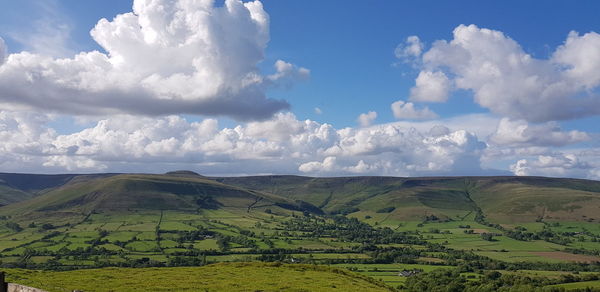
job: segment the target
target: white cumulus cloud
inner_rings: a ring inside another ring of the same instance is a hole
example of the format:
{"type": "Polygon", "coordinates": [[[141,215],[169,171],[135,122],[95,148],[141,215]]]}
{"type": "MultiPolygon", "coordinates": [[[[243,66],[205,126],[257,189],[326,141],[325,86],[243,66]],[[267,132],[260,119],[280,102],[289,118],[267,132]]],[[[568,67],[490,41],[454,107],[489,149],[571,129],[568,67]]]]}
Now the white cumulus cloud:
{"type": "Polygon", "coordinates": [[[554,122],[532,125],[523,120],[511,120],[507,118],[502,118],[498,125],[497,131],[490,138],[491,142],[498,145],[509,146],[563,146],[589,140],[591,138],[587,133],[576,130],[566,131],[562,131],[558,124],[554,122]]]}
{"type": "Polygon", "coordinates": [[[234,175],[270,173],[300,173],[326,175],[337,175],[366,173],[377,175],[477,174],[481,171],[479,158],[486,146],[473,134],[463,130],[454,131],[436,126],[423,132],[411,127],[404,127],[392,124],[374,125],[369,127],[336,129],[330,125],[308,120],[298,120],[292,113],[278,113],[271,119],[222,128],[215,118],[192,122],[176,115],[157,118],[123,115],[117,115],[102,119],[90,127],[68,134],[60,134],[49,126],[53,116],[20,112],[0,111],[0,171],[41,172],[96,172],[100,171],[123,172],[160,172],[176,169],[191,169],[202,173],[215,175],[222,174],[234,175]]]}
{"type": "Polygon", "coordinates": [[[101,19],[91,31],[92,38],[107,52],[82,52],[71,58],[60,59],[24,52],[9,55],[0,68],[0,101],[5,107],[42,109],[71,114],[105,114],[120,113],[154,115],[185,113],[211,115],[225,115],[241,120],[268,118],[274,113],[290,106],[284,101],[267,98],[265,93],[268,87],[289,83],[291,79],[304,79],[310,72],[281,60],[276,62],[274,74],[265,76],[260,73],[257,66],[263,59],[269,36],[269,17],[259,1],[244,2],[237,0],[226,0],[223,6],[217,6],[211,1],[134,0],[133,12],[121,14],[111,20],[101,19]]]}
{"type": "Polygon", "coordinates": [[[440,71],[433,72],[429,71],[421,71],[416,80],[416,85],[410,91],[410,100],[421,102],[443,102],[447,101],[451,85],[450,81],[444,73],[440,71]]]}
{"type": "Polygon", "coordinates": [[[357,120],[360,126],[365,127],[366,127],[370,126],[377,117],[377,112],[373,111],[369,111],[368,113],[364,113],[360,114],[357,120]]]}
{"type": "Polygon", "coordinates": [[[420,40],[418,36],[408,36],[404,43],[398,45],[395,50],[394,53],[397,58],[402,59],[411,58],[415,58],[419,57],[422,53],[424,48],[424,44],[420,40]]]}
{"type": "Polygon", "coordinates": [[[433,119],[438,118],[438,115],[436,114],[427,107],[421,109],[415,108],[415,105],[411,102],[405,102],[401,100],[392,103],[391,107],[394,117],[398,119],[420,120],[433,119]]]}
{"type": "Polygon", "coordinates": [[[510,168],[515,175],[524,176],[536,175],[541,176],[564,177],[573,177],[594,178],[594,172],[600,168],[594,167],[588,163],[580,159],[577,155],[570,153],[556,153],[548,155],[540,155],[534,159],[522,159],[511,165],[510,168]]]}
{"type": "Polygon", "coordinates": [[[571,119],[600,114],[600,96],[597,91],[600,81],[600,35],[594,31],[581,35],[572,31],[563,45],[559,46],[549,59],[537,59],[526,53],[518,43],[501,32],[472,25],[460,25],[453,30],[453,39],[436,41],[431,48],[422,54],[422,70],[416,81],[416,85],[411,91],[411,100],[420,101],[445,101],[449,90],[468,90],[473,92],[475,102],[497,114],[514,119],[523,119],[536,122],[571,119]]]}

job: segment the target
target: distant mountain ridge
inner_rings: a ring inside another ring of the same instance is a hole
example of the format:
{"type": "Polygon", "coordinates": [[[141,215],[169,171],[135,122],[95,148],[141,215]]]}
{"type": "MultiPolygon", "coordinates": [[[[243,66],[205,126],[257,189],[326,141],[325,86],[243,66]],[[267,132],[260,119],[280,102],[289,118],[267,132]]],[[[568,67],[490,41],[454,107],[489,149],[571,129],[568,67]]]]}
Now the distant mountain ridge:
{"type": "Polygon", "coordinates": [[[136,209],[164,209],[195,210],[217,208],[237,208],[241,211],[255,209],[279,208],[317,213],[343,214],[361,218],[367,216],[385,220],[409,220],[433,216],[449,219],[476,212],[495,222],[503,223],[520,222],[532,222],[538,220],[560,220],[597,222],[600,217],[600,181],[560,178],[503,176],[499,177],[380,177],[374,176],[352,177],[329,177],[323,178],[283,175],[232,177],[206,177],[190,171],[175,171],[164,174],[74,174],[48,175],[0,173],[0,215],[41,216],[58,212],[68,213],[109,212],[136,209]]]}

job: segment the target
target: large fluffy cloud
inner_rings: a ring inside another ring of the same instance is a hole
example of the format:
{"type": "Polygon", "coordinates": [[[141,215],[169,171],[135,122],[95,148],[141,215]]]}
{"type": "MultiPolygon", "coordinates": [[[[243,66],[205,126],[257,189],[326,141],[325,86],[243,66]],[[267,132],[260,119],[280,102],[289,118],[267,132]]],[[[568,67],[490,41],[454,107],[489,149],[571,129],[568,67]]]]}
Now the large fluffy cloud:
{"type": "Polygon", "coordinates": [[[506,161],[505,169],[519,175],[565,176],[600,179],[600,149],[574,150],[556,148],[594,139],[594,135],[576,131],[563,131],[551,124],[531,125],[523,121],[501,120],[477,115],[466,118],[413,122],[404,121],[363,127],[335,129],[332,125],[308,120],[299,120],[291,113],[278,113],[272,119],[251,122],[223,128],[215,118],[193,121],[174,115],[157,118],[123,115],[117,115],[97,121],[82,130],[67,134],[60,134],[52,128],[54,117],[35,113],[0,111],[0,171],[9,172],[147,172],[164,172],[175,169],[189,169],[211,175],[277,174],[301,174],[325,176],[359,174],[405,176],[507,174],[505,171],[486,171],[497,166],[496,161],[506,161]]]}
{"type": "Polygon", "coordinates": [[[554,153],[547,155],[540,155],[533,159],[522,159],[518,161],[510,166],[511,171],[516,175],[523,176],[535,175],[542,176],[565,177],[578,177],[594,179],[600,179],[599,173],[600,169],[600,165],[597,160],[592,163],[585,161],[579,157],[579,155],[571,153],[554,153]]]}
{"type": "MultiPolygon", "coordinates": [[[[275,65],[275,73],[267,76],[261,74],[256,65],[263,60],[263,56],[269,37],[269,18],[259,1],[244,3],[238,0],[226,0],[223,6],[216,6],[214,1],[202,1],[134,0],[133,12],[118,15],[112,20],[101,19],[91,31],[92,38],[107,52],[82,52],[72,58],[57,59],[47,56],[23,52],[9,55],[0,67],[0,101],[5,107],[22,108],[38,108],[67,113],[86,114],[128,113],[149,115],[183,113],[214,115],[225,115],[238,119],[266,118],[278,111],[289,107],[285,101],[269,99],[264,95],[267,88],[281,82],[288,83],[290,79],[305,77],[309,71],[279,60],[275,65]]],[[[4,45],[0,43],[0,54],[4,49],[4,45]]]]}
{"type": "Polygon", "coordinates": [[[503,146],[564,146],[589,140],[591,138],[587,133],[575,130],[569,131],[562,131],[556,122],[550,122],[543,124],[530,124],[523,120],[514,121],[504,117],[499,123],[497,130],[490,138],[490,142],[503,146]]]}
{"type": "MultiPolygon", "coordinates": [[[[557,122],[551,122],[532,124],[524,120],[513,120],[504,117],[498,123],[495,132],[488,136],[487,141],[488,145],[482,157],[483,165],[493,164],[499,160],[510,161],[519,161],[508,167],[514,174],[523,175],[543,175],[560,176],[560,172],[556,171],[556,165],[551,166],[555,169],[551,172],[547,167],[548,157],[562,157],[559,151],[564,151],[578,147],[594,139],[595,134],[574,130],[566,131],[561,129],[557,122]]],[[[575,172],[583,164],[573,164],[571,159],[563,158],[553,160],[565,162],[563,176],[589,177],[586,171],[575,172]]],[[[576,157],[572,152],[569,157],[576,157]]]]}
{"type": "Polygon", "coordinates": [[[291,113],[281,113],[266,121],[252,122],[230,128],[221,128],[215,119],[207,119],[193,123],[179,116],[156,118],[128,116],[115,116],[99,121],[93,126],[71,134],[59,134],[47,125],[51,118],[44,115],[3,111],[0,116],[0,171],[29,171],[34,168],[38,172],[85,171],[145,171],[158,172],[173,169],[187,168],[210,174],[304,173],[308,174],[333,175],[362,173],[396,175],[475,174],[480,171],[479,158],[485,146],[475,135],[463,130],[452,130],[435,125],[431,131],[421,132],[414,128],[390,124],[359,128],[334,129],[331,125],[308,120],[299,120],[291,113]]]}
{"type": "Polygon", "coordinates": [[[449,41],[442,40],[434,42],[431,48],[421,55],[422,70],[411,93],[411,100],[436,102],[444,101],[451,90],[455,89],[472,91],[476,102],[483,107],[503,116],[537,122],[570,119],[600,114],[600,96],[597,89],[600,84],[600,34],[592,32],[581,35],[572,31],[563,45],[559,46],[549,59],[537,59],[526,53],[517,42],[498,31],[478,27],[474,25],[460,25],[453,31],[453,39],[449,41]]]}

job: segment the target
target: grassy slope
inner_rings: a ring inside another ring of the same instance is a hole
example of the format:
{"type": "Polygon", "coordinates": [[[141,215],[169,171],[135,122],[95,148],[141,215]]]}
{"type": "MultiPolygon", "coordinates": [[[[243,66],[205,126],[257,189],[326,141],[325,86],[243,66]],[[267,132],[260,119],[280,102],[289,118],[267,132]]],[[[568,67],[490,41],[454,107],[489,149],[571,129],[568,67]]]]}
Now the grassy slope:
{"type": "MultiPolygon", "coordinates": [[[[597,281],[589,281],[579,282],[560,284],[547,286],[547,287],[552,288],[565,289],[566,291],[571,290],[575,290],[584,291],[586,290],[578,290],[581,289],[591,288],[594,289],[600,289],[600,280],[595,280],[597,281]]],[[[597,290],[590,290],[593,291],[599,291],[597,290]]]]}
{"type": "Polygon", "coordinates": [[[11,187],[5,183],[0,179],[0,206],[6,205],[10,204],[29,199],[34,195],[11,187]]]}
{"type": "Polygon", "coordinates": [[[252,207],[265,207],[277,205],[289,208],[301,208],[298,204],[292,200],[274,195],[256,191],[251,191],[213,181],[199,176],[127,174],[92,179],[88,177],[74,178],[67,184],[27,201],[21,202],[0,208],[0,215],[5,214],[13,216],[27,214],[65,213],[86,214],[92,211],[124,211],[132,209],[161,210],[195,210],[199,208],[210,209],[225,207],[247,208],[252,207]],[[198,200],[204,201],[200,204],[198,200]]]}
{"type": "Polygon", "coordinates": [[[82,180],[89,180],[97,178],[110,176],[114,174],[103,174],[81,175],[71,174],[51,175],[29,174],[0,173],[0,206],[27,200],[40,194],[61,186],[75,179],[82,180]]]}
{"type": "Polygon", "coordinates": [[[324,266],[272,264],[266,263],[223,263],[200,267],[172,268],[146,268],[142,269],[114,268],[68,271],[64,272],[38,271],[10,269],[6,270],[8,282],[15,282],[51,291],[72,291],[76,289],[86,291],[229,291],[380,291],[392,291],[383,284],[367,277],[341,269],[336,269],[324,266]]]}
{"type": "Polygon", "coordinates": [[[321,207],[328,212],[352,208],[361,209],[361,215],[378,216],[377,211],[386,207],[396,207],[394,211],[386,215],[386,219],[395,219],[399,220],[420,219],[429,214],[445,217],[463,216],[480,208],[491,221],[503,223],[524,222],[532,222],[541,217],[552,220],[573,221],[581,221],[596,217],[600,210],[600,182],[587,180],[534,177],[447,177],[425,178],[363,177],[317,178],[290,176],[262,176],[256,177],[217,178],[218,181],[247,188],[265,191],[292,198],[305,200],[321,207]]]}
{"type": "Polygon", "coordinates": [[[23,191],[35,193],[43,190],[55,188],[63,185],[76,177],[100,177],[109,176],[113,174],[100,174],[88,175],[66,174],[53,175],[33,174],[26,174],[4,173],[0,173],[0,180],[4,181],[8,185],[16,189],[23,190],[23,191]]]}
{"type": "Polygon", "coordinates": [[[597,215],[600,210],[600,182],[570,179],[524,178],[520,180],[512,178],[496,179],[490,178],[488,179],[480,179],[471,190],[471,197],[491,221],[503,223],[524,222],[532,222],[539,218],[546,220],[571,221],[581,221],[596,217],[595,221],[599,219],[597,215]]]}
{"type": "MultiPolygon", "coordinates": [[[[296,176],[262,176],[215,178],[211,179],[188,172],[175,172],[167,175],[143,175],[139,174],[117,175],[106,174],[77,176],[67,175],[44,175],[0,174],[5,183],[0,185],[0,202],[12,203],[26,198],[27,189],[44,189],[45,194],[31,200],[0,209],[0,214],[22,214],[33,210],[71,212],[82,214],[95,210],[158,209],[195,209],[198,197],[214,197],[214,201],[208,202],[221,206],[232,206],[240,208],[249,206],[267,208],[276,204],[287,209],[302,209],[298,200],[305,201],[328,212],[354,212],[358,209],[357,215],[375,217],[379,220],[422,220],[427,214],[445,218],[458,218],[480,209],[490,221],[500,223],[512,223],[533,222],[537,219],[564,221],[600,220],[597,215],[600,210],[600,181],[535,177],[446,177],[424,178],[366,177],[317,178],[296,176]],[[392,212],[383,214],[376,212],[387,207],[396,207],[392,212]]],[[[313,206],[303,206],[318,212],[313,206]]]]}

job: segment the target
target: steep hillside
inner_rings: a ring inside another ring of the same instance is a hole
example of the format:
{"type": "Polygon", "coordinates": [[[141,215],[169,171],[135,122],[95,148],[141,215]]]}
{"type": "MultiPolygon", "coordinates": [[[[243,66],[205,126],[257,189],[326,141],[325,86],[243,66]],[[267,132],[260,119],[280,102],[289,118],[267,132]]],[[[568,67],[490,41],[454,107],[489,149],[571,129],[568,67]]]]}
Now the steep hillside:
{"type": "Polygon", "coordinates": [[[421,220],[432,215],[439,218],[459,218],[480,212],[489,220],[496,223],[532,222],[541,220],[557,220],[597,222],[600,212],[600,181],[536,177],[434,177],[426,178],[376,177],[347,177],[319,178],[296,176],[259,176],[208,178],[189,171],[175,171],[162,175],[128,174],[56,175],[0,174],[0,205],[11,205],[0,208],[0,215],[58,212],[86,214],[94,210],[99,211],[141,209],[157,210],[162,209],[180,210],[214,209],[226,207],[245,208],[265,208],[272,206],[292,210],[309,210],[314,213],[349,214],[359,218],[369,216],[380,220],[421,220]]]}
{"type": "Polygon", "coordinates": [[[29,199],[34,196],[30,193],[28,193],[12,187],[7,184],[2,180],[0,180],[0,206],[2,206],[29,199]]]}
{"type": "Polygon", "coordinates": [[[103,212],[137,210],[183,210],[194,211],[200,209],[239,208],[245,210],[255,208],[276,207],[294,210],[308,210],[319,213],[319,209],[309,204],[258,191],[251,191],[238,187],[229,186],[197,175],[189,174],[174,173],[165,175],[125,174],[105,177],[80,176],[74,177],[66,184],[32,199],[0,208],[0,214],[15,216],[40,215],[47,213],[67,213],[86,214],[92,212],[103,212]]]}
{"type": "Polygon", "coordinates": [[[7,185],[13,188],[23,191],[27,192],[32,193],[38,192],[42,190],[54,188],[63,185],[73,178],[79,175],[75,174],[46,175],[40,174],[26,174],[4,173],[0,173],[0,180],[4,181],[7,185]]]}
{"type": "Polygon", "coordinates": [[[596,214],[600,214],[600,182],[591,180],[533,177],[445,177],[423,178],[367,177],[317,178],[293,176],[262,176],[258,177],[217,178],[217,181],[246,188],[265,191],[291,198],[305,200],[331,213],[355,213],[366,216],[384,216],[389,219],[406,220],[421,219],[429,215],[445,218],[463,217],[480,209],[489,220],[502,223],[521,222],[532,222],[539,219],[551,219],[578,221],[587,221],[600,219],[596,214]]]}
{"type": "Polygon", "coordinates": [[[406,178],[386,177],[350,177],[328,178],[317,178],[294,176],[254,176],[252,177],[238,177],[216,178],[217,181],[246,188],[269,192],[275,194],[290,198],[303,200],[332,212],[344,211],[345,209],[354,207],[366,200],[373,197],[386,194],[401,187],[406,178]]]}
{"type": "Polygon", "coordinates": [[[0,173],[0,206],[2,206],[26,200],[34,197],[42,193],[47,192],[53,189],[64,185],[74,179],[81,180],[90,180],[114,175],[112,174],[94,174],[88,175],[66,174],[53,175],[33,174],[0,173]]]}
{"type": "Polygon", "coordinates": [[[535,177],[509,177],[493,178],[480,178],[472,181],[473,186],[470,190],[471,197],[478,205],[489,220],[502,223],[525,222],[531,222],[539,220],[582,221],[597,222],[600,218],[600,182],[588,180],[535,177]]]}

